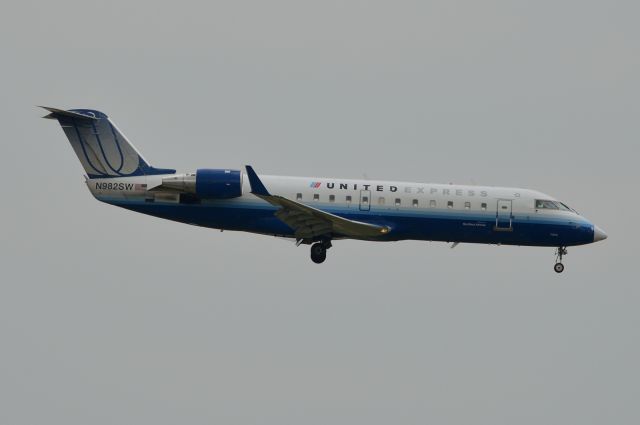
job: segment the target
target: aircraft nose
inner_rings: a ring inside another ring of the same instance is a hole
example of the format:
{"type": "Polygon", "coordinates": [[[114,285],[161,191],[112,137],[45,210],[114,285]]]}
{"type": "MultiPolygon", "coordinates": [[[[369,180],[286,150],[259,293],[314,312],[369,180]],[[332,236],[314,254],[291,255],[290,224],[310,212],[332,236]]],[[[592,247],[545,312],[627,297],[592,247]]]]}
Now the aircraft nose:
{"type": "Polygon", "coordinates": [[[594,242],[600,241],[606,239],[607,239],[607,235],[602,229],[597,226],[594,226],[594,242]]]}

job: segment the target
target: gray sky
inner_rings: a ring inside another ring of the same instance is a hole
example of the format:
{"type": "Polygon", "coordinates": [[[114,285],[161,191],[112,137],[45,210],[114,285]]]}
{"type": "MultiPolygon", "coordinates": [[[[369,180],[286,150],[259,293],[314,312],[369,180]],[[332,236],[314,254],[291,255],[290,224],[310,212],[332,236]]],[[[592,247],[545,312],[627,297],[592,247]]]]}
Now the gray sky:
{"type": "Polygon", "coordinates": [[[636,265],[639,231],[632,221],[637,214],[640,35],[638,2],[568,1],[447,1],[431,2],[299,1],[159,2],[8,1],[0,15],[2,149],[0,157],[5,182],[0,224],[0,424],[105,424],[392,424],[638,424],[640,387],[640,315],[636,265]],[[553,273],[553,249],[461,245],[452,251],[446,244],[337,242],[322,267],[311,263],[307,249],[274,238],[196,228],[140,215],[96,202],[83,184],[81,167],[57,123],[40,119],[38,104],[67,108],[86,107],[105,110],[153,165],[189,171],[201,167],[238,167],[251,162],[260,173],[360,178],[521,186],[541,190],[562,199],[609,232],[606,242],[570,249],[563,276],[553,273]]]}

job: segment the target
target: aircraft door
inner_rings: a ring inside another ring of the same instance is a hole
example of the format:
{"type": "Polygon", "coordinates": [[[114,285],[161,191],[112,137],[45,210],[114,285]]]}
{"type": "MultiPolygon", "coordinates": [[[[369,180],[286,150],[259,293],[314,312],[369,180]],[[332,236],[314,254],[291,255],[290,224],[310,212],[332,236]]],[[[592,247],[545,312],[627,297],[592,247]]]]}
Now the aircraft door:
{"type": "Polygon", "coordinates": [[[361,190],[360,193],[360,198],[359,207],[360,211],[369,211],[370,209],[371,195],[371,191],[369,190],[361,190]]]}
{"type": "Polygon", "coordinates": [[[512,200],[497,200],[496,224],[493,230],[500,231],[512,231],[512,200]]]}

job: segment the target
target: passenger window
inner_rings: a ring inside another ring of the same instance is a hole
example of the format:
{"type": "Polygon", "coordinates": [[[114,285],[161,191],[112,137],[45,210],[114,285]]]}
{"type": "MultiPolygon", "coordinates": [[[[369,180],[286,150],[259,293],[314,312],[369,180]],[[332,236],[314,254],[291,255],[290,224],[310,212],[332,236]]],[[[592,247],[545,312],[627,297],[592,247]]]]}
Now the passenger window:
{"type": "Polygon", "coordinates": [[[296,200],[300,201],[301,199],[302,201],[302,193],[297,193],[296,198],[296,200]]]}
{"type": "Polygon", "coordinates": [[[397,207],[401,205],[401,200],[400,198],[396,198],[395,201],[395,206],[397,207]]]}
{"type": "Polygon", "coordinates": [[[430,206],[431,208],[435,208],[436,206],[436,201],[434,200],[430,200],[430,206]]]}
{"type": "Polygon", "coordinates": [[[335,202],[335,195],[331,194],[329,197],[329,202],[335,202]]]}
{"type": "Polygon", "coordinates": [[[368,197],[367,196],[363,196],[362,198],[362,202],[363,204],[367,204],[369,201],[368,197]]]}
{"type": "Polygon", "coordinates": [[[352,197],[351,195],[347,195],[345,199],[346,199],[346,203],[349,204],[352,202],[352,197]]]}
{"type": "Polygon", "coordinates": [[[383,197],[379,197],[378,200],[378,204],[381,205],[385,205],[385,198],[383,197]]]}
{"type": "Polygon", "coordinates": [[[447,208],[451,209],[452,207],[453,209],[454,204],[453,206],[453,201],[448,201],[447,204],[447,208]]]}
{"type": "Polygon", "coordinates": [[[481,205],[481,209],[484,211],[486,211],[487,207],[487,204],[486,203],[482,203],[481,205]]]}
{"type": "Polygon", "coordinates": [[[418,199],[413,199],[412,204],[413,207],[417,207],[419,206],[419,202],[418,199]]]}
{"type": "Polygon", "coordinates": [[[465,202],[465,208],[466,210],[470,210],[471,204],[470,202],[465,202]]]}
{"type": "Polygon", "coordinates": [[[319,194],[314,194],[313,196],[313,200],[316,201],[320,200],[319,199],[319,194]]]}

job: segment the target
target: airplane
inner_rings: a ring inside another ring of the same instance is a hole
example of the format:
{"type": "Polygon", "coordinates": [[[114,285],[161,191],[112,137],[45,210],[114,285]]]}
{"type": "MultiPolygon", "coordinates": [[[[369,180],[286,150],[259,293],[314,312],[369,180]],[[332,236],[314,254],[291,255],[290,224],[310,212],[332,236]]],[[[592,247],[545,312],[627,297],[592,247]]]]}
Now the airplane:
{"type": "Polygon", "coordinates": [[[563,258],[567,253],[567,247],[592,243],[606,239],[607,234],[565,203],[538,191],[518,188],[362,180],[315,177],[293,177],[260,175],[249,165],[243,170],[222,168],[198,169],[194,172],[178,173],[173,169],[152,167],[128,140],[105,113],[89,109],[62,109],[42,107],[49,112],[44,118],[58,120],[86,173],[85,180],[92,195],[100,201],[140,213],[175,221],[215,229],[241,231],[294,239],[297,245],[310,245],[311,261],[322,264],[333,241],[344,239],[384,242],[406,240],[438,241],[452,243],[452,248],[461,243],[554,247],[556,256],[555,273],[564,272],[563,258]]]}

